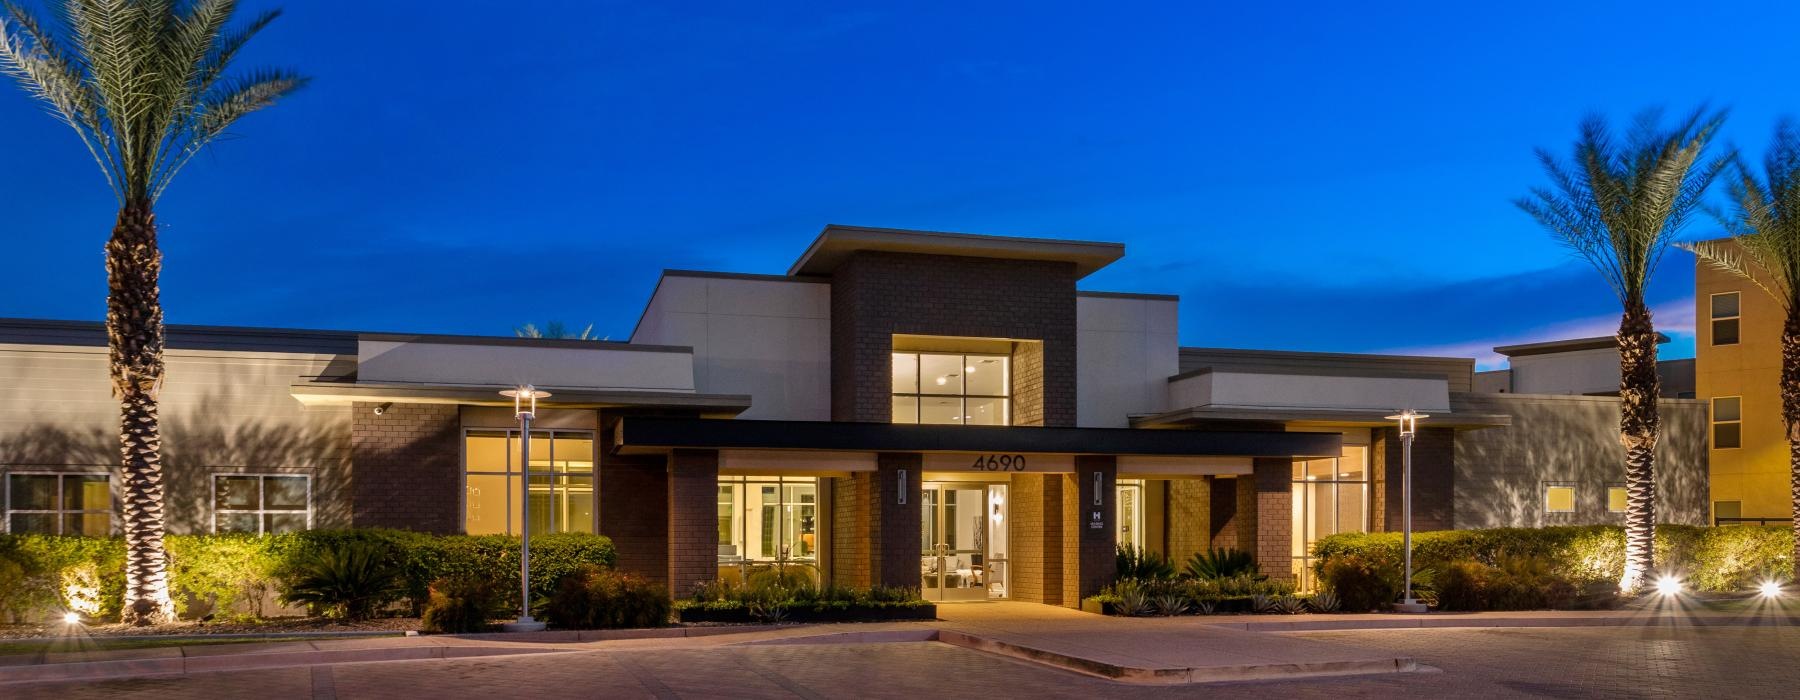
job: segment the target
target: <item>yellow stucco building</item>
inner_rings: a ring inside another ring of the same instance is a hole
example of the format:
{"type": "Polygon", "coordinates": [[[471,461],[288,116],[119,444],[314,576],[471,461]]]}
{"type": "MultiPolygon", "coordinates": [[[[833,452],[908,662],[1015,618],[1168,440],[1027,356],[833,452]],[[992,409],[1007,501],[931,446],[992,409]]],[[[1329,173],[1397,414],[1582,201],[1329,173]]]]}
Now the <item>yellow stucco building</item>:
{"type": "Polygon", "coordinates": [[[1790,517],[1788,445],[1782,427],[1779,389],[1780,345],[1783,312],[1778,302],[1753,283],[1697,259],[1696,282],[1696,395],[1710,403],[1709,447],[1710,487],[1715,522],[1723,524],[1764,519],[1787,521],[1790,517]]]}

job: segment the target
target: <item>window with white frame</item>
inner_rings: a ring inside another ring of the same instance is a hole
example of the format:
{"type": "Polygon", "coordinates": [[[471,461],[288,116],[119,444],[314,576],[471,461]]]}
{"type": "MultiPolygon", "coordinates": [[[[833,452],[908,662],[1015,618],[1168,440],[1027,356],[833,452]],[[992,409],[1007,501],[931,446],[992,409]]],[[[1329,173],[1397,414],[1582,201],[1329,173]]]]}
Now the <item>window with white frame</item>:
{"type": "Polygon", "coordinates": [[[6,526],[8,532],[104,537],[111,535],[112,505],[109,476],[105,474],[81,473],[25,473],[13,472],[6,477],[6,526]]]}
{"type": "Polygon", "coordinates": [[[1737,292],[1712,294],[1710,298],[1711,344],[1716,346],[1721,345],[1735,345],[1739,343],[1741,316],[1741,294],[1737,292]]]}
{"type": "Polygon", "coordinates": [[[1742,444],[1742,418],[1741,397],[1714,397],[1711,402],[1712,442],[1713,449],[1731,449],[1740,448],[1742,444]]]}
{"type": "Polygon", "coordinates": [[[276,534],[310,529],[312,513],[309,476],[288,474],[220,474],[213,477],[213,532],[218,533],[276,534]]]}

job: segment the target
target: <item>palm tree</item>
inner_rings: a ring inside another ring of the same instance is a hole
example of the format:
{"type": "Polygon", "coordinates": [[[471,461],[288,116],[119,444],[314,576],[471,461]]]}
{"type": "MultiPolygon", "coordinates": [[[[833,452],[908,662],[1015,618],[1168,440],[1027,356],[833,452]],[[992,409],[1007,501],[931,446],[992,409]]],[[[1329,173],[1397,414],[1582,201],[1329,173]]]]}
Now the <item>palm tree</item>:
{"type": "Polygon", "coordinates": [[[578,340],[600,340],[593,333],[593,325],[589,324],[578,333],[573,333],[566,330],[564,324],[559,321],[549,321],[541,328],[531,323],[527,323],[515,329],[515,336],[525,338],[573,339],[578,340]]]}
{"type": "Polygon", "coordinates": [[[75,132],[100,167],[119,204],[115,226],[105,247],[108,290],[106,323],[113,391],[120,404],[122,510],[126,547],[125,616],[138,625],[166,619],[172,614],[164,550],[163,487],[157,395],[163,379],[163,315],[159,298],[160,254],[153,206],[179,171],[196,154],[246,114],[268,106],[303,86],[306,79],[286,70],[265,70],[227,77],[226,69],[245,44],[275,19],[279,12],[263,12],[238,29],[226,28],[238,4],[233,0],[59,0],[59,22],[48,24],[9,1],[0,15],[0,70],[14,77],[75,132]]]}
{"type": "Polygon", "coordinates": [[[1664,251],[1700,204],[1703,194],[1728,161],[1725,157],[1701,162],[1709,142],[1725,118],[1723,113],[1709,113],[1702,107],[1672,129],[1662,129],[1660,110],[1643,111],[1622,143],[1614,137],[1603,118],[1591,115],[1582,122],[1571,163],[1564,163],[1540,148],[1537,155],[1553,186],[1536,188],[1515,203],[1565,244],[1599,270],[1620,300],[1624,311],[1616,339],[1621,353],[1620,430],[1627,488],[1626,558],[1620,584],[1623,591],[1637,592],[1654,563],[1654,453],[1659,430],[1657,355],[1657,335],[1645,297],[1645,289],[1664,251]]]}
{"type": "Polygon", "coordinates": [[[1794,573],[1800,580],[1800,133],[1793,122],[1785,120],[1778,124],[1764,166],[1767,181],[1760,181],[1750,168],[1738,161],[1727,183],[1733,211],[1720,219],[1731,239],[1680,244],[1710,264],[1751,281],[1776,300],[1784,310],[1780,386],[1783,419],[1790,447],[1790,485],[1796,535],[1794,573]]]}

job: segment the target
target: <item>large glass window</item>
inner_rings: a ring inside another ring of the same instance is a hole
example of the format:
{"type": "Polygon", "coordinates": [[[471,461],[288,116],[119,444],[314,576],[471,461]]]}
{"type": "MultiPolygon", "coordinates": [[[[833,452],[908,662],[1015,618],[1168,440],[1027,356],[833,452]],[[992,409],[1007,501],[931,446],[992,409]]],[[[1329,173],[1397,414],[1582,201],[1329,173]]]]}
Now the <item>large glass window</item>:
{"type": "Polygon", "coordinates": [[[103,474],[64,474],[12,473],[6,479],[6,524],[9,532],[103,537],[111,534],[112,501],[108,476],[103,474]]]}
{"type": "Polygon", "coordinates": [[[1311,589],[1315,583],[1311,563],[1311,547],[1318,539],[1337,533],[1367,531],[1369,520],[1369,486],[1368,447],[1360,445],[1345,445],[1341,457],[1296,461],[1293,468],[1292,501],[1294,524],[1292,536],[1292,556],[1296,575],[1303,589],[1311,589]]]}
{"type": "MultiPolygon", "coordinates": [[[[593,432],[534,429],[531,434],[529,471],[531,531],[535,533],[558,532],[591,532],[595,531],[594,452],[593,432]]],[[[470,534],[518,534],[520,530],[519,484],[521,439],[519,430],[467,430],[465,437],[465,531],[470,534]]]]}
{"type": "Polygon", "coordinates": [[[1117,545],[1130,545],[1141,550],[1144,546],[1144,522],[1143,502],[1144,482],[1140,480],[1120,480],[1116,486],[1116,496],[1117,510],[1115,526],[1117,545]]]}
{"type": "Polygon", "coordinates": [[[893,354],[893,423],[981,425],[1010,425],[1010,359],[1007,355],[898,352],[893,354]]]}
{"type": "Polygon", "coordinates": [[[276,534],[309,529],[311,522],[310,478],[305,475],[234,474],[213,476],[213,532],[238,532],[258,534],[276,534]]]}
{"type": "Polygon", "coordinates": [[[818,562],[819,530],[818,479],[774,476],[720,476],[718,484],[719,561],[722,576],[745,576],[749,566],[798,564],[812,566],[818,562]]]}

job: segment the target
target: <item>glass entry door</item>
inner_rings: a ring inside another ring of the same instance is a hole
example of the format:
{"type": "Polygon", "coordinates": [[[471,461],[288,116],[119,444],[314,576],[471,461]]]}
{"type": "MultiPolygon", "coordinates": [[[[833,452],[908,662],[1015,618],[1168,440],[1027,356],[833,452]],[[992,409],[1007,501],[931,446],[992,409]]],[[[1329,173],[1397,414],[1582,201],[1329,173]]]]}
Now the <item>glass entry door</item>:
{"type": "Polygon", "coordinates": [[[1005,484],[928,482],[922,485],[922,531],[921,585],[923,597],[935,601],[982,600],[1006,596],[1006,559],[1005,484]]]}

